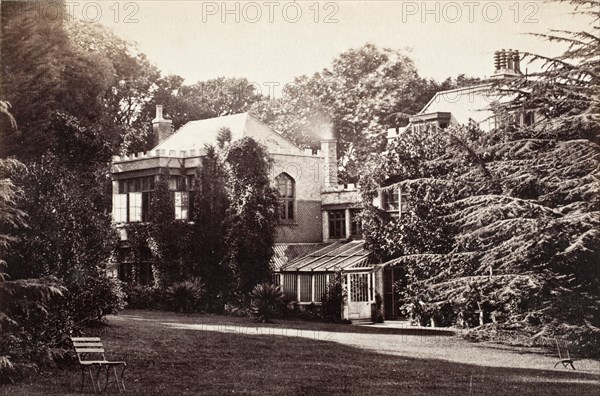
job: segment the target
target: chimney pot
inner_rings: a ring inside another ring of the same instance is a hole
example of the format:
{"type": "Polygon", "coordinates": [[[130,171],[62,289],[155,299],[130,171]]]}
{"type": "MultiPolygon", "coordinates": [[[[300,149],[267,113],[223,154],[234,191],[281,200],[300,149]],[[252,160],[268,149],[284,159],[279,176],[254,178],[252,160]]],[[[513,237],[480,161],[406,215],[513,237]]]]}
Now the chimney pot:
{"type": "Polygon", "coordinates": [[[520,67],[520,55],[518,50],[516,50],[513,52],[513,56],[514,70],[518,73],[520,73],[521,72],[520,67]]]}
{"type": "Polygon", "coordinates": [[[156,119],[162,119],[163,117],[163,105],[156,105],[156,119]]]}

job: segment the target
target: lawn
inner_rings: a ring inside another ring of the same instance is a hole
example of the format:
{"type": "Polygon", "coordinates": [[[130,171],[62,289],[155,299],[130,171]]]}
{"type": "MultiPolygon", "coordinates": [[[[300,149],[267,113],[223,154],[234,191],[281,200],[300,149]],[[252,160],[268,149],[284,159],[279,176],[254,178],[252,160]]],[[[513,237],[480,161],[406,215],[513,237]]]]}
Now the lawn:
{"type": "MultiPolygon", "coordinates": [[[[288,395],[353,394],[367,395],[432,394],[453,395],[464,394],[491,395],[514,394],[554,395],[573,394],[598,394],[600,390],[600,375],[594,370],[573,371],[532,368],[498,367],[494,359],[519,358],[517,353],[498,352],[490,346],[476,346],[476,358],[467,363],[438,359],[414,357],[428,354],[435,356],[438,347],[440,357],[452,351],[472,350],[468,343],[456,337],[432,334],[419,337],[347,325],[326,325],[315,323],[283,321],[277,324],[257,325],[249,319],[139,311],[126,311],[110,318],[107,326],[90,329],[86,335],[102,337],[110,358],[127,360],[128,366],[124,381],[130,394],[284,394],[288,395]],[[398,345],[401,339],[408,353],[403,357],[401,348],[390,354],[389,345],[398,345]],[[347,342],[359,344],[365,343],[365,347],[352,346],[347,342]],[[378,344],[386,351],[376,352],[378,344]]],[[[76,364],[53,370],[18,384],[0,388],[2,394],[66,394],[79,392],[79,373],[76,364]]],[[[117,391],[112,382],[108,390],[117,391]]],[[[544,366],[548,357],[541,357],[544,366]]]]}

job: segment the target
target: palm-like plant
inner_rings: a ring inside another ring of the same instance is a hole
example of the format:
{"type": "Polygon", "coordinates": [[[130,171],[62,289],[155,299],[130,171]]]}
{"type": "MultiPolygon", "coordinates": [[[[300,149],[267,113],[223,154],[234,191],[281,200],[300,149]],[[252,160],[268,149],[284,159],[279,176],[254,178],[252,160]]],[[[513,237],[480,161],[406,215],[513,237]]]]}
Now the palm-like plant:
{"type": "Polygon", "coordinates": [[[174,310],[178,312],[192,312],[198,309],[198,306],[204,294],[204,284],[199,280],[198,279],[191,281],[178,282],[174,284],[166,290],[166,299],[174,310]]]}
{"type": "Polygon", "coordinates": [[[251,309],[257,320],[264,322],[268,322],[275,317],[283,306],[284,296],[281,286],[267,283],[263,283],[255,286],[255,287],[250,294],[251,300],[251,309]]]}

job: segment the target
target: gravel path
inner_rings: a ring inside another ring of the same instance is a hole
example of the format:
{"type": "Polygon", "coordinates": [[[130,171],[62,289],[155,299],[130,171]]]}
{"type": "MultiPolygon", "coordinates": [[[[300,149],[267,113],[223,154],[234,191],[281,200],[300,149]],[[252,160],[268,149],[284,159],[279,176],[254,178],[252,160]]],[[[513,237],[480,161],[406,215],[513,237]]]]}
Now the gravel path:
{"type": "MultiPolygon", "coordinates": [[[[262,326],[258,327],[231,325],[205,324],[194,324],[174,322],[163,322],[159,324],[176,329],[207,331],[253,335],[299,337],[303,337],[318,340],[334,342],[386,354],[417,358],[445,360],[460,363],[471,364],[494,367],[504,367],[538,369],[546,370],[552,369],[557,360],[555,357],[542,354],[540,350],[534,350],[530,348],[518,348],[489,343],[471,343],[456,336],[436,335],[372,334],[345,332],[335,332],[262,326]]],[[[575,362],[577,371],[596,374],[600,376],[600,360],[583,359],[575,362]]]]}

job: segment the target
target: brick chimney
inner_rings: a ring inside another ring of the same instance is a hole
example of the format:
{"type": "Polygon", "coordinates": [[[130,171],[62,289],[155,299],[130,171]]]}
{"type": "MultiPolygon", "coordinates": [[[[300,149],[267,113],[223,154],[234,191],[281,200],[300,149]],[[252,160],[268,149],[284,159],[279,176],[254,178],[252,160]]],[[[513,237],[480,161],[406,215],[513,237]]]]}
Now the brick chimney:
{"type": "Polygon", "coordinates": [[[338,140],[333,137],[333,127],[330,121],[323,118],[318,121],[316,127],[318,136],[322,137],[321,144],[321,150],[325,157],[324,172],[324,191],[332,191],[337,190],[338,182],[337,141],[338,140]]]}
{"type": "Polygon", "coordinates": [[[153,130],[154,132],[155,146],[161,143],[173,133],[172,126],[172,120],[168,120],[163,118],[163,105],[156,105],[156,118],[152,120],[153,130]]]}
{"type": "Polygon", "coordinates": [[[495,71],[491,78],[498,79],[511,77],[515,77],[521,75],[520,62],[520,55],[518,50],[513,50],[511,49],[507,50],[503,49],[499,51],[495,51],[494,58],[495,71]]]}
{"type": "Polygon", "coordinates": [[[321,140],[321,150],[325,156],[324,173],[324,183],[325,191],[332,191],[337,190],[338,182],[338,174],[337,151],[337,139],[333,138],[321,140]]]}

